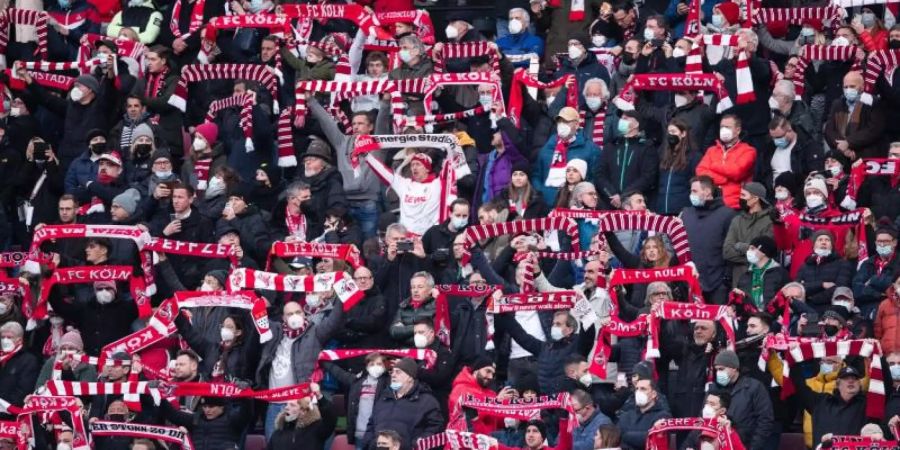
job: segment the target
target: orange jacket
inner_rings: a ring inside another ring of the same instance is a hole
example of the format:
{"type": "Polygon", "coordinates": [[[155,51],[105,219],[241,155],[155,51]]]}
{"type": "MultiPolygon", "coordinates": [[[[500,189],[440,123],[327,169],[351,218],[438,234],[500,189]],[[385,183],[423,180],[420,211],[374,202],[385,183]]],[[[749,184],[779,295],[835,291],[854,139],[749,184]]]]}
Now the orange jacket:
{"type": "Polygon", "coordinates": [[[740,141],[726,151],[724,146],[717,140],[716,143],[707,150],[696,169],[696,175],[706,175],[711,177],[716,184],[721,187],[725,204],[734,209],[739,209],[739,201],[740,191],[743,184],[752,180],[756,157],[756,150],[747,143],[740,141]]]}
{"type": "Polygon", "coordinates": [[[879,305],[875,319],[874,326],[875,337],[880,340],[884,354],[888,354],[896,351],[900,351],[900,301],[894,293],[893,287],[890,287],[887,292],[887,296],[879,305]]]}

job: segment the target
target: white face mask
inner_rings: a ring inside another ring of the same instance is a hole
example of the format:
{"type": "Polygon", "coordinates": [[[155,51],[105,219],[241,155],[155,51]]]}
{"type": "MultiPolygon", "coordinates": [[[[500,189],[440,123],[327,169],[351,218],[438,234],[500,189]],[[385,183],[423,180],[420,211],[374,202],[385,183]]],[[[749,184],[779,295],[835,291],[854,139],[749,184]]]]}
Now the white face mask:
{"type": "Polygon", "coordinates": [[[407,63],[408,63],[412,60],[413,56],[412,56],[410,51],[406,49],[401,49],[399,52],[399,56],[402,62],[407,63]]]}
{"type": "Polygon", "coordinates": [[[368,375],[372,377],[377,379],[383,375],[385,371],[385,367],[380,365],[374,365],[372,366],[368,366],[366,370],[367,370],[368,375]]]}
{"type": "Polygon", "coordinates": [[[96,291],[96,296],[98,303],[103,304],[108,304],[112,302],[115,296],[114,292],[108,290],[96,291]]]}
{"type": "Polygon", "coordinates": [[[846,46],[850,45],[850,44],[849,40],[842,36],[840,36],[836,38],[831,42],[831,45],[836,46],[846,46]]]}
{"type": "Polygon", "coordinates": [[[568,49],[568,55],[571,60],[575,60],[579,58],[583,55],[583,51],[577,46],[569,46],[568,49]]]}
{"type": "Polygon", "coordinates": [[[562,327],[554,326],[552,327],[551,328],[551,338],[555,341],[557,341],[563,339],[563,332],[561,328],[562,327]]]}
{"type": "Polygon", "coordinates": [[[212,292],[214,291],[213,287],[208,284],[204,283],[200,286],[200,289],[198,289],[202,292],[212,292]]]}
{"type": "Polygon", "coordinates": [[[413,337],[415,347],[421,349],[426,348],[428,344],[426,335],[420,334],[415,334],[413,337]]]}
{"type": "Polygon", "coordinates": [[[15,344],[13,340],[14,339],[7,338],[4,338],[0,339],[0,349],[4,352],[10,352],[15,348],[15,344]]]}
{"type": "Polygon", "coordinates": [[[313,294],[309,294],[305,297],[305,301],[308,307],[314,308],[318,307],[320,304],[320,300],[318,296],[318,295],[313,294]]]}
{"type": "Polygon", "coordinates": [[[64,323],[64,319],[58,316],[51,316],[49,320],[52,326],[53,325],[58,326],[63,324],[64,323]]]}
{"type": "Polygon", "coordinates": [[[453,26],[449,24],[445,30],[445,33],[448,39],[455,39],[459,36],[459,32],[456,27],[453,26]]]}
{"type": "Polygon", "coordinates": [[[455,230],[459,231],[460,230],[464,229],[468,224],[468,218],[458,217],[452,217],[451,220],[451,224],[455,230]]]}
{"type": "Polygon", "coordinates": [[[674,97],[674,102],[676,106],[677,107],[681,107],[687,104],[688,104],[689,100],[688,97],[682,94],[675,94],[674,97]]]}
{"type": "Polygon", "coordinates": [[[759,257],[757,251],[752,249],[748,249],[746,253],[746,258],[749,264],[757,264],[759,261],[759,257]]]}
{"type": "Polygon", "coordinates": [[[11,107],[9,112],[10,116],[15,117],[17,117],[21,115],[21,108],[17,107],[11,107]]]}
{"type": "Polygon", "coordinates": [[[511,34],[518,34],[524,29],[523,24],[520,20],[516,19],[510,19],[508,23],[508,29],[511,34]]]}
{"type": "Polygon", "coordinates": [[[776,190],[775,195],[776,200],[786,200],[789,196],[788,192],[784,191],[777,191],[776,190]]]}
{"type": "Polygon", "coordinates": [[[296,330],[301,328],[303,324],[304,320],[299,314],[295,314],[288,317],[287,322],[288,327],[293,330],[296,330]]]}
{"type": "Polygon", "coordinates": [[[704,406],[702,410],[702,418],[705,419],[711,419],[715,417],[716,416],[716,412],[714,408],[709,405],[704,405],[704,406]]]}
{"type": "Polygon", "coordinates": [[[602,103],[602,99],[598,97],[585,97],[585,102],[588,108],[594,111],[598,110],[601,107],[602,103]]]}
{"type": "Polygon", "coordinates": [[[225,328],[223,327],[220,331],[220,336],[222,341],[225,342],[230,342],[234,340],[235,336],[235,334],[233,330],[229,328],[225,328]]]}
{"type": "Polygon", "coordinates": [[[154,171],[154,174],[157,178],[162,179],[166,179],[172,176],[173,172],[171,170],[169,171],[154,171]]]}
{"type": "Polygon", "coordinates": [[[218,196],[224,192],[226,187],[225,182],[221,178],[217,177],[211,177],[208,183],[206,191],[204,193],[205,198],[213,198],[218,196]]]}
{"type": "Polygon", "coordinates": [[[75,102],[79,102],[84,96],[84,92],[79,88],[78,87],[74,87],[70,92],[70,99],[75,102]]]}
{"type": "Polygon", "coordinates": [[[686,56],[686,52],[681,48],[679,47],[675,47],[672,52],[672,57],[674,58],[678,58],[686,56]]]}
{"type": "Polygon", "coordinates": [[[519,423],[517,419],[510,418],[506,417],[508,418],[504,418],[504,427],[506,428],[513,429],[517,428],[519,423]]]}
{"type": "Polygon", "coordinates": [[[0,303],[0,315],[6,314],[8,312],[9,308],[5,303],[0,303]]]}
{"type": "Polygon", "coordinates": [[[826,249],[815,248],[814,251],[817,256],[822,257],[826,257],[830,255],[832,250],[826,249]]]}
{"type": "Polygon", "coordinates": [[[724,143],[730,143],[734,137],[734,134],[732,129],[725,127],[721,127],[719,132],[719,136],[720,140],[724,143]]]}
{"type": "Polygon", "coordinates": [[[843,307],[849,311],[852,311],[852,307],[851,303],[844,301],[834,301],[832,304],[835,306],[839,306],[843,307]]]}
{"type": "Polygon", "coordinates": [[[204,150],[207,146],[206,141],[199,137],[195,137],[192,146],[195,151],[200,151],[204,150]]]}
{"type": "Polygon", "coordinates": [[[65,443],[60,443],[56,445],[56,450],[72,450],[72,448],[69,444],[65,443]]]}
{"type": "Polygon", "coordinates": [[[818,195],[810,195],[805,197],[807,207],[812,208],[816,208],[824,204],[824,200],[822,196],[818,195]]]}
{"type": "Polygon", "coordinates": [[[605,44],[607,40],[605,36],[603,35],[593,35],[591,39],[592,43],[594,47],[603,47],[605,44]]]}
{"type": "Polygon", "coordinates": [[[590,373],[585,373],[585,374],[580,377],[579,376],[579,381],[582,385],[586,386],[590,386],[593,382],[593,378],[590,373]]]}
{"type": "Polygon", "coordinates": [[[489,110],[491,107],[493,103],[493,97],[490,93],[485,95],[479,95],[479,102],[481,105],[485,110],[489,110]]]}
{"type": "Polygon", "coordinates": [[[779,108],[779,104],[777,100],[773,97],[769,97],[768,101],[768,105],[771,110],[778,110],[779,108]]]}
{"type": "Polygon", "coordinates": [[[838,165],[833,165],[827,169],[831,172],[832,176],[836,176],[842,172],[843,171],[842,166],[838,165]]]}
{"type": "Polygon", "coordinates": [[[716,449],[715,445],[712,442],[704,441],[700,443],[700,450],[714,450],[716,449]]]}
{"type": "Polygon", "coordinates": [[[559,137],[568,138],[572,131],[571,126],[565,123],[561,123],[557,124],[557,133],[559,137]]]}
{"type": "Polygon", "coordinates": [[[649,402],[649,397],[645,392],[641,391],[635,391],[635,403],[638,407],[642,407],[646,406],[649,402]]]}
{"type": "Polygon", "coordinates": [[[652,40],[656,38],[656,34],[655,33],[652,29],[646,28],[645,28],[643,33],[644,37],[645,40],[648,41],[652,40]]]}

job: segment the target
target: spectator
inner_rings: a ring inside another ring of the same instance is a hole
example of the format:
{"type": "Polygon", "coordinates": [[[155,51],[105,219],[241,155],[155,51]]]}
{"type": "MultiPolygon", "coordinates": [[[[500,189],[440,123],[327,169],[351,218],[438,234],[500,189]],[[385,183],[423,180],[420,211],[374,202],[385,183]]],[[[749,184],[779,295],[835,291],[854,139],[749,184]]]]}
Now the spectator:
{"type": "Polygon", "coordinates": [[[874,327],[875,338],[880,340],[883,348],[886,353],[896,352],[900,346],[900,339],[898,339],[898,331],[900,331],[900,324],[894,319],[897,317],[896,313],[900,307],[900,302],[898,302],[898,292],[900,292],[900,276],[893,276],[894,280],[892,285],[887,288],[885,299],[880,302],[875,316],[874,327]]]}
{"type": "Polygon", "coordinates": [[[739,203],[741,211],[735,216],[730,225],[723,246],[723,254],[728,262],[732,264],[732,279],[736,286],[747,269],[747,251],[751,242],[759,236],[772,236],[772,224],[770,204],[767,199],[766,190],[760,183],[751,182],[744,185],[741,189],[739,203]]]}
{"type": "Polygon", "coordinates": [[[720,122],[719,139],[716,144],[708,149],[696,169],[696,175],[708,175],[715,184],[722,187],[724,203],[732,209],[738,209],[740,189],[743,184],[751,180],[756,157],[756,150],[747,143],[741,140],[741,119],[733,115],[724,115],[720,122]]]}
{"type": "Polygon", "coordinates": [[[691,179],[691,191],[690,198],[692,206],[684,209],[681,215],[694,254],[698,255],[698,269],[700,276],[700,283],[705,299],[714,303],[724,303],[727,297],[728,284],[724,279],[727,275],[723,252],[723,242],[735,214],[732,210],[724,206],[721,197],[714,195],[716,189],[713,179],[707,176],[699,176],[691,179]]]}
{"type": "Polygon", "coordinates": [[[825,140],[830,148],[838,150],[851,161],[862,158],[884,157],[884,152],[881,147],[882,134],[884,130],[884,115],[877,104],[873,105],[864,104],[859,101],[863,85],[863,78],[859,72],[851,71],[846,74],[843,79],[843,94],[841,98],[835,100],[830,106],[824,132],[825,140]]]}
{"type": "MultiPolygon", "coordinates": [[[[135,84],[133,94],[140,98],[150,116],[157,119],[160,127],[159,139],[172,149],[178,149],[183,148],[183,140],[181,132],[182,122],[182,112],[168,101],[174,93],[180,79],[175,66],[173,56],[168,48],[158,45],[149,48],[145,55],[147,66],[145,76],[135,84]]],[[[181,153],[174,155],[177,168],[181,166],[181,153]]]]}
{"type": "Polygon", "coordinates": [[[594,438],[601,426],[608,425],[612,423],[610,419],[597,409],[592,399],[588,393],[582,390],[577,390],[571,394],[570,401],[571,406],[574,410],[578,424],[572,432],[572,450],[586,450],[593,449],[594,438]]]}
{"type": "Polygon", "coordinates": [[[790,280],[787,271],[773,259],[777,256],[776,242],[771,237],[763,235],[755,238],[750,242],[746,254],[746,259],[750,264],[749,269],[742,274],[737,285],[737,291],[746,296],[758,310],[762,310],[784,285],[790,280]]]}
{"type": "Polygon", "coordinates": [[[808,302],[821,315],[826,307],[831,303],[833,297],[839,288],[849,286],[851,281],[852,267],[834,252],[834,238],[828,230],[820,230],[813,234],[813,253],[804,262],[798,273],[797,280],[805,286],[808,297],[808,302]]]}
{"type": "Polygon", "coordinates": [[[605,149],[599,162],[595,179],[599,180],[601,189],[611,205],[615,208],[620,208],[622,204],[622,195],[627,192],[640,192],[646,196],[651,192],[656,182],[658,165],[658,155],[655,148],[641,136],[642,130],[641,123],[633,112],[624,112],[618,122],[617,129],[620,137],[605,149]]]}
{"type": "Polygon", "coordinates": [[[313,448],[323,447],[333,432],[337,419],[331,402],[316,389],[315,383],[312,388],[316,403],[309,398],[288,401],[285,407],[276,420],[276,430],[267,444],[267,450],[282,450],[294,448],[299,441],[313,448]]]}
{"type": "Polygon", "coordinates": [[[532,57],[540,59],[544,53],[544,43],[542,39],[534,35],[530,29],[531,25],[531,21],[529,13],[524,8],[510,8],[508,14],[508,34],[497,39],[496,43],[499,49],[506,57],[512,61],[514,67],[528,68],[532,57]]]}
{"type": "Polygon", "coordinates": [[[647,431],[659,420],[672,417],[667,407],[657,401],[658,395],[657,388],[653,380],[639,379],[635,386],[635,400],[633,405],[628,404],[619,419],[617,424],[622,435],[623,448],[635,450],[642,448],[647,439],[647,431]]]}
{"type": "Polygon", "coordinates": [[[411,448],[411,444],[421,437],[427,437],[442,431],[443,418],[438,404],[427,386],[417,380],[418,365],[411,359],[405,358],[395,363],[390,375],[390,389],[376,399],[374,409],[367,428],[363,443],[364,447],[369,447],[376,434],[386,430],[395,430],[403,439],[402,448],[411,448]]]}
{"type": "Polygon", "coordinates": [[[346,399],[347,405],[347,435],[348,443],[354,444],[362,442],[370,419],[372,415],[376,399],[381,397],[387,389],[390,382],[390,376],[386,371],[386,359],[381,354],[372,352],[365,357],[365,371],[355,374],[351,373],[332,363],[326,363],[325,367],[341,384],[349,387],[346,399]]]}
{"type": "Polygon", "coordinates": [[[875,243],[876,253],[862,262],[853,279],[854,298],[863,315],[868,315],[875,311],[891,286],[892,282],[897,276],[897,259],[896,255],[897,237],[897,232],[891,225],[887,224],[880,227],[875,233],[875,243]]]}
{"type": "Polygon", "coordinates": [[[37,377],[39,370],[39,364],[38,359],[24,348],[24,329],[20,323],[9,321],[0,326],[0,382],[0,396],[12,405],[21,406],[27,395],[33,390],[32,381],[37,377]]]}
{"type": "Polygon", "coordinates": [[[755,449],[765,448],[770,435],[773,431],[773,410],[764,386],[756,379],[749,377],[741,376],[739,359],[733,351],[725,350],[718,353],[715,358],[714,364],[716,372],[716,384],[728,390],[731,396],[728,408],[728,415],[733,422],[742,442],[747,442],[749,447],[755,449]]]}

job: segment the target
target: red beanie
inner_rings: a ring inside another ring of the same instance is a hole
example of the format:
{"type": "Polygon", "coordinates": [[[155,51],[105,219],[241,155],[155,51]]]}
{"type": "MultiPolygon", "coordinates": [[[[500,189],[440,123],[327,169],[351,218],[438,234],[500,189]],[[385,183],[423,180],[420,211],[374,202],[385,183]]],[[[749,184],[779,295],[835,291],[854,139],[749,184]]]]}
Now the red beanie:
{"type": "Polygon", "coordinates": [[[427,154],[421,153],[417,153],[412,156],[410,162],[417,161],[423,165],[430,173],[432,169],[432,160],[427,154]]]}
{"type": "Polygon", "coordinates": [[[207,142],[210,148],[214,146],[217,141],[218,131],[218,127],[213,123],[209,122],[205,122],[195,128],[195,133],[201,135],[207,142]]]}
{"type": "Polygon", "coordinates": [[[735,3],[731,2],[723,2],[716,6],[727,21],[731,25],[735,25],[739,23],[740,19],[740,10],[739,6],[735,3]]]}

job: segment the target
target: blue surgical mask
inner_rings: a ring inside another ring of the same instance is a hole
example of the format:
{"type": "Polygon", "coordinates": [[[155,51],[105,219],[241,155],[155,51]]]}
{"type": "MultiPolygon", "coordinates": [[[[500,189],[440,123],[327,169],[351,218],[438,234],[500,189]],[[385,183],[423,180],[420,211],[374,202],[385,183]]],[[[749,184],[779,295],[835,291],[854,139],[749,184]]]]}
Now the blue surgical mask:
{"type": "Polygon", "coordinates": [[[399,52],[399,56],[401,60],[405,63],[409,63],[411,61],[412,57],[411,53],[409,50],[405,49],[401,49],[399,52]]]}
{"type": "Polygon", "coordinates": [[[834,368],[833,364],[827,363],[821,363],[820,366],[820,373],[824,375],[827,375],[833,372],[834,368]]]}
{"type": "Polygon", "coordinates": [[[479,98],[479,102],[485,110],[490,110],[491,106],[493,102],[493,98],[492,95],[488,94],[486,95],[480,95],[479,98]]]}
{"type": "Polygon", "coordinates": [[[721,386],[727,386],[730,382],[730,378],[726,370],[718,370],[716,373],[716,383],[721,386]]]}
{"type": "Polygon", "coordinates": [[[724,19],[722,15],[718,14],[714,14],[712,17],[712,25],[717,28],[721,28],[724,24],[724,19]]]}
{"type": "Polygon", "coordinates": [[[264,0],[251,0],[250,2],[250,6],[249,8],[252,13],[256,13],[260,12],[263,8],[264,0]]]}
{"type": "Polygon", "coordinates": [[[694,194],[690,194],[689,198],[691,203],[694,207],[698,207],[703,206],[705,202],[704,200],[700,199],[700,197],[694,194]]]}
{"type": "Polygon", "coordinates": [[[598,110],[601,106],[602,105],[602,101],[600,98],[596,97],[585,97],[585,102],[587,107],[592,110],[594,111],[598,110]]]}
{"type": "Polygon", "coordinates": [[[861,16],[861,21],[864,27],[866,28],[870,28],[874,26],[876,19],[875,14],[873,13],[863,13],[861,16]]]}
{"type": "Polygon", "coordinates": [[[468,224],[468,218],[458,217],[452,217],[450,220],[451,225],[453,226],[455,230],[461,230],[465,228],[468,224]]]}
{"type": "Polygon", "coordinates": [[[789,145],[789,140],[785,137],[782,137],[778,138],[773,138],[773,142],[776,147],[780,149],[784,149],[785,148],[789,145]]]}
{"type": "Polygon", "coordinates": [[[630,126],[630,124],[628,120],[624,119],[619,119],[617,123],[617,130],[620,134],[624,135],[629,132],[630,126]]]}
{"type": "Polygon", "coordinates": [[[876,249],[877,253],[881,256],[886,257],[891,255],[893,251],[893,246],[889,245],[876,244],[876,249]]]}
{"type": "Polygon", "coordinates": [[[845,88],[843,91],[845,97],[848,102],[853,103],[859,98],[859,92],[857,89],[853,88],[845,88]]]}
{"type": "Polygon", "coordinates": [[[400,382],[396,382],[392,381],[389,386],[391,390],[395,392],[399,391],[402,387],[402,383],[400,382]]]}
{"type": "Polygon", "coordinates": [[[900,365],[891,365],[890,368],[891,379],[896,381],[900,381],[900,365]]]}
{"type": "Polygon", "coordinates": [[[173,172],[171,170],[169,171],[154,171],[154,175],[158,178],[162,179],[166,179],[172,176],[173,172]]]}
{"type": "Polygon", "coordinates": [[[815,35],[815,30],[811,28],[807,27],[805,27],[801,29],[801,35],[805,37],[811,37],[815,35]]]}
{"type": "Polygon", "coordinates": [[[58,4],[60,7],[61,8],[65,9],[69,9],[71,5],[71,0],[58,0],[58,4]]]}

